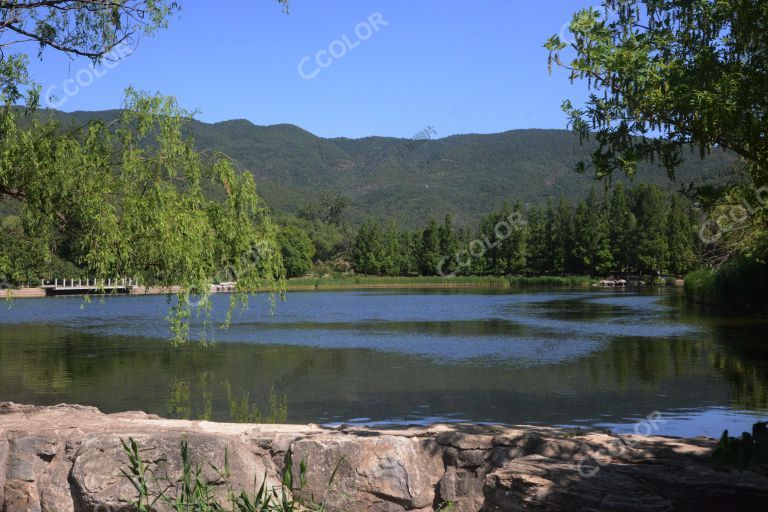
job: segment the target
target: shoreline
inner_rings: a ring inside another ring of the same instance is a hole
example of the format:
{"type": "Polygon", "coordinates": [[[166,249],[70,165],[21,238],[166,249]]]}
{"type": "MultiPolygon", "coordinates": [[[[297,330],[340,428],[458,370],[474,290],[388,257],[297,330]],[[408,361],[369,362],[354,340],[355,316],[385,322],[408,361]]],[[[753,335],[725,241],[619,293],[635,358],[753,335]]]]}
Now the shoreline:
{"type": "MultiPolygon", "coordinates": [[[[449,278],[443,277],[394,277],[357,276],[353,277],[342,277],[296,278],[286,281],[285,291],[311,291],[365,289],[506,289],[531,287],[544,288],[563,288],[586,289],[596,286],[599,280],[584,276],[509,277],[458,276],[449,278]]],[[[44,288],[38,287],[11,289],[0,289],[0,299],[33,298],[42,298],[50,296],[44,288]]],[[[126,293],[121,293],[117,295],[171,295],[183,292],[180,286],[163,287],[157,286],[135,286],[126,293]]],[[[210,293],[233,293],[233,289],[222,289],[217,285],[212,285],[210,293]]],[[[270,292],[271,288],[263,288],[257,292],[270,292]]],[[[89,294],[70,294],[77,297],[89,294]]]]}
{"type": "MultiPolygon", "coordinates": [[[[285,291],[319,291],[381,289],[459,289],[494,290],[536,288],[569,289],[631,289],[673,286],[665,283],[640,286],[630,284],[619,286],[602,285],[600,279],[586,276],[499,277],[495,276],[486,276],[424,277],[420,276],[408,277],[355,276],[347,277],[294,278],[286,281],[285,291]]],[[[183,291],[180,286],[163,287],[157,286],[135,286],[126,293],[120,293],[116,295],[173,295],[183,291]]],[[[33,298],[49,297],[44,288],[21,288],[19,289],[0,289],[0,299],[33,298]]],[[[211,294],[235,292],[232,288],[223,289],[218,285],[212,285],[211,294]]],[[[683,287],[683,281],[678,279],[673,287],[683,287]]],[[[262,288],[258,292],[271,292],[271,288],[262,288]]],[[[82,296],[88,294],[70,294],[74,296],[82,296]]]]}

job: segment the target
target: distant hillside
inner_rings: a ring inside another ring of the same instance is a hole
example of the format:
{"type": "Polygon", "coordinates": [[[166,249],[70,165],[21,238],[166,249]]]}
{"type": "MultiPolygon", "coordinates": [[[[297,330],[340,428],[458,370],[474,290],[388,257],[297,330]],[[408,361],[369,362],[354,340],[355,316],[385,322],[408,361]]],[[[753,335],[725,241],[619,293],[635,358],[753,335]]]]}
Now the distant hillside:
{"type": "MultiPolygon", "coordinates": [[[[458,135],[436,140],[412,140],[382,137],[324,139],[293,125],[257,126],[244,119],[211,124],[193,122],[189,129],[199,148],[222,151],[253,172],[259,184],[261,193],[269,205],[276,210],[293,213],[324,191],[340,192],[350,200],[349,220],[358,222],[368,217],[395,218],[404,226],[421,226],[430,217],[441,217],[447,213],[453,214],[459,223],[469,223],[506,200],[540,203],[563,196],[577,198],[585,195],[596,182],[573,171],[577,160],[588,158],[590,147],[580,145],[577,136],[565,130],[519,130],[487,135],[458,135]]],[[[733,160],[729,155],[717,153],[702,161],[694,154],[677,173],[678,183],[707,180],[720,180],[730,174],[733,160]]],[[[88,119],[113,119],[119,111],[52,113],[66,124],[84,122],[88,119]]],[[[661,169],[647,165],[636,181],[656,183],[670,189],[677,188],[661,169]]]]}

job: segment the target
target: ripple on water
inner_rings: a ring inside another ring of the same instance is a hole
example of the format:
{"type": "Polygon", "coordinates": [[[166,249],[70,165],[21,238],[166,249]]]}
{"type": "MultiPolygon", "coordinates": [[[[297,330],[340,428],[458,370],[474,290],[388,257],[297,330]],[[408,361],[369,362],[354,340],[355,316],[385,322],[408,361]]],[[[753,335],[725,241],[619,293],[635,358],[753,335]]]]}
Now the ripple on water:
{"type": "Polygon", "coordinates": [[[584,337],[679,337],[689,335],[697,331],[696,327],[676,321],[673,317],[674,309],[657,303],[660,297],[648,296],[616,296],[595,298],[593,294],[582,294],[577,297],[571,296],[565,301],[559,301],[529,308],[527,304],[521,307],[519,303],[505,304],[499,308],[504,314],[504,319],[552,334],[563,333],[577,334],[584,337]],[[584,311],[584,303],[613,307],[604,311],[596,310],[584,311]],[[580,320],[563,320],[563,318],[576,317],[580,320]]]}

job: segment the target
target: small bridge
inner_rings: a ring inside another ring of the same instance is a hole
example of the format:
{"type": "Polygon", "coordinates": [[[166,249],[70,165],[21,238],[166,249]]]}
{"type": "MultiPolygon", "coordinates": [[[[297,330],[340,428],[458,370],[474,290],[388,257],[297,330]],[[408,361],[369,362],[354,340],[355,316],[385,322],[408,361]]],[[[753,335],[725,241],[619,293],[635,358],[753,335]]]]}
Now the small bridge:
{"type": "Polygon", "coordinates": [[[52,281],[43,281],[41,288],[45,290],[46,295],[79,295],[109,293],[115,293],[130,294],[133,288],[138,286],[138,282],[129,278],[115,278],[113,279],[56,279],[52,281]]]}

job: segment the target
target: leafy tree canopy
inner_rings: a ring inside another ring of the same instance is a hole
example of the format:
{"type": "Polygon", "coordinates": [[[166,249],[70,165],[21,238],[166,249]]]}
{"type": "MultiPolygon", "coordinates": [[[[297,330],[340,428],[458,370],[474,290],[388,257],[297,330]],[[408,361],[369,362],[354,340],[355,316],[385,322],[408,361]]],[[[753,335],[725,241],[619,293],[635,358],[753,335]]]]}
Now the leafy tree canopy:
{"type": "MultiPolygon", "coordinates": [[[[550,51],[549,62],[569,70],[571,81],[585,80],[592,92],[585,105],[578,107],[567,101],[563,105],[573,128],[585,138],[594,135],[598,145],[592,156],[591,166],[597,178],[606,178],[618,169],[632,176],[641,160],[659,160],[671,174],[679,165],[686,147],[696,147],[702,156],[717,148],[731,151],[740,156],[752,178],[751,191],[732,189],[715,204],[737,204],[757,188],[768,184],[768,144],[766,140],[768,101],[768,2],[761,0],[603,0],[601,9],[590,8],[576,13],[570,25],[571,44],[556,36],[551,37],[544,46],[550,51]],[[564,52],[568,47],[576,54],[567,62],[564,52]]],[[[765,254],[766,211],[765,207],[751,217],[751,232],[735,242],[742,250],[765,254]]],[[[584,172],[588,166],[582,162],[579,169],[584,172]]]]}
{"type": "Polygon", "coordinates": [[[696,145],[704,153],[716,147],[734,151],[751,164],[755,172],[765,173],[768,168],[768,146],[766,139],[768,100],[768,40],[765,36],[765,26],[768,19],[768,3],[756,0],[701,0],[678,2],[659,0],[605,0],[601,11],[590,8],[576,13],[570,26],[576,56],[568,63],[563,62],[561,52],[569,46],[555,35],[545,45],[550,51],[550,62],[569,69],[571,81],[586,80],[593,92],[585,106],[579,109],[566,100],[564,106],[575,129],[587,136],[594,129],[600,146],[593,155],[593,164],[599,176],[608,175],[617,168],[633,174],[639,160],[657,157],[671,171],[679,164],[683,145],[696,145]]]}
{"type": "Polygon", "coordinates": [[[315,254],[315,248],[311,239],[304,230],[295,226],[288,225],[281,228],[278,234],[278,241],[281,251],[287,277],[294,277],[303,276],[312,269],[312,259],[315,254]]]}
{"type": "MultiPolygon", "coordinates": [[[[190,292],[206,296],[216,273],[225,270],[235,276],[239,287],[231,305],[246,300],[246,294],[265,288],[279,293],[284,273],[274,227],[258,194],[251,173],[238,173],[227,159],[199,154],[181,129],[190,116],[170,97],[127,91],[122,116],[112,123],[91,122],[79,129],[64,131],[56,123],[40,121],[36,113],[40,88],[27,76],[27,55],[11,51],[32,39],[39,44],[38,58],[49,48],[73,56],[87,57],[98,63],[117,44],[132,41],[134,34],[150,33],[165,26],[169,15],[178,9],[177,2],[125,0],[109,2],[91,1],[4,2],[0,6],[0,37],[5,51],[0,55],[0,196],[17,201],[21,228],[28,243],[25,257],[44,264],[62,256],[85,269],[90,278],[132,277],[151,285],[181,285],[184,291],[170,314],[175,341],[186,342],[193,308],[188,300],[190,292]],[[213,201],[204,192],[204,183],[223,190],[224,201],[213,201]],[[14,105],[25,97],[27,105],[24,124],[14,105]]],[[[0,248],[0,259],[12,274],[14,260],[0,248]]]]}

